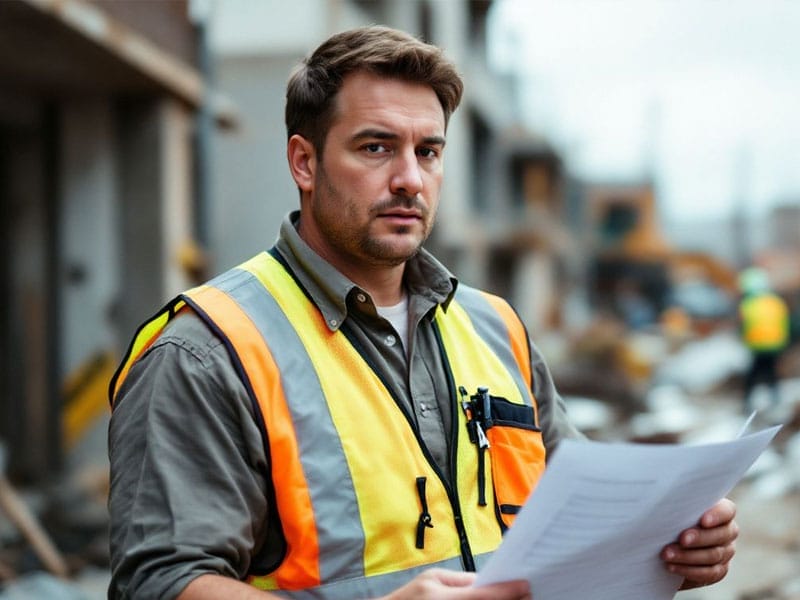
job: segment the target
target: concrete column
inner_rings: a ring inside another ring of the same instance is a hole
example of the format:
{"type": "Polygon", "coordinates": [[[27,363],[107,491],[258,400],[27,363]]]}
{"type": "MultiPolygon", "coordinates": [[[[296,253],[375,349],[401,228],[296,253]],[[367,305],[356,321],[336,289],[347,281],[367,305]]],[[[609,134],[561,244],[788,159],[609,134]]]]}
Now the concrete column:
{"type": "Polygon", "coordinates": [[[519,262],[514,277],[512,292],[510,299],[522,319],[531,331],[541,332],[548,328],[548,314],[552,305],[554,293],[553,283],[554,279],[553,271],[554,267],[552,259],[544,252],[534,250],[527,252],[519,258],[519,262]]]}
{"type": "Polygon", "coordinates": [[[61,373],[67,376],[96,353],[113,349],[114,339],[109,317],[118,287],[119,272],[116,203],[117,183],[113,153],[113,115],[109,101],[105,98],[69,102],[63,106],[61,118],[61,210],[62,316],[61,324],[62,330],[61,373]]]}
{"type": "MultiPolygon", "coordinates": [[[[447,145],[445,153],[445,174],[437,227],[437,239],[442,245],[450,246],[464,240],[464,232],[468,230],[469,198],[470,185],[469,171],[471,160],[471,141],[469,131],[469,122],[466,103],[462,99],[462,106],[451,116],[447,133],[447,145]]],[[[464,50],[468,16],[466,3],[460,2],[430,2],[432,42],[443,48],[447,56],[454,62],[461,73],[466,69],[463,63],[466,58],[464,50]]]]}
{"type": "Polygon", "coordinates": [[[48,374],[51,368],[48,344],[49,310],[49,295],[52,289],[47,277],[48,255],[45,167],[46,139],[38,121],[30,130],[14,131],[0,130],[0,210],[3,216],[0,227],[2,255],[2,307],[0,311],[0,421],[0,436],[10,454],[6,474],[31,481],[43,478],[50,469],[51,457],[57,450],[49,435],[48,410],[48,374]]]}

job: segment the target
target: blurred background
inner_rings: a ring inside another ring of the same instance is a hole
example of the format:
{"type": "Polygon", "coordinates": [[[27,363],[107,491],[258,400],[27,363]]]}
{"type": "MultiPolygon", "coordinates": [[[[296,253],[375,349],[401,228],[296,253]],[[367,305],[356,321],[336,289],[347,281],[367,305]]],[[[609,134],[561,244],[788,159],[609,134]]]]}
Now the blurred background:
{"type": "Polygon", "coordinates": [[[331,32],[374,22],[401,28],[442,46],[463,72],[467,92],[449,127],[445,183],[437,227],[427,246],[461,279],[511,299],[549,363],[575,423],[594,439],[693,443],[732,438],[745,422],[744,383],[752,359],[738,319],[744,270],[753,266],[788,309],[789,342],[777,357],[778,388],[756,387],[750,401],[760,410],[755,426],[784,423],[778,438],[731,494],[739,505],[742,536],[730,576],[719,586],[678,595],[688,600],[800,599],[800,334],[800,41],[800,4],[786,1],[548,0],[1,0],[0,5],[0,555],[0,598],[104,598],[107,578],[107,382],[137,326],[176,293],[273,245],[281,217],[298,203],[285,161],[284,90],[290,69],[331,32]]]}

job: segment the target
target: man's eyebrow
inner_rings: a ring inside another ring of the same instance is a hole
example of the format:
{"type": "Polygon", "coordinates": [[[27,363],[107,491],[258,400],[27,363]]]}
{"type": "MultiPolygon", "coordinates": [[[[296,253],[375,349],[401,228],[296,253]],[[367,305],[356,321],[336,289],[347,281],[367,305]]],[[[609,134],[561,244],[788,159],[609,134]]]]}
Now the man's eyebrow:
{"type": "Polygon", "coordinates": [[[444,136],[429,136],[424,138],[423,139],[423,143],[429,145],[438,145],[443,146],[446,144],[446,140],[444,136]]]}
{"type": "Polygon", "coordinates": [[[359,131],[352,136],[352,140],[357,142],[366,139],[393,140],[399,137],[397,134],[384,130],[372,128],[368,128],[359,131]]]}
{"type": "MultiPolygon", "coordinates": [[[[382,129],[368,128],[359,131],[353,135],[351,139],[355,142],[367,139],[388,140],[395,140],[399,138],[399,135],[382,129]]],[[[444,136],[427,136],[423,138],[422,143],[428,145],[439,145],[444,146],[446,142],[444,136]]]]}

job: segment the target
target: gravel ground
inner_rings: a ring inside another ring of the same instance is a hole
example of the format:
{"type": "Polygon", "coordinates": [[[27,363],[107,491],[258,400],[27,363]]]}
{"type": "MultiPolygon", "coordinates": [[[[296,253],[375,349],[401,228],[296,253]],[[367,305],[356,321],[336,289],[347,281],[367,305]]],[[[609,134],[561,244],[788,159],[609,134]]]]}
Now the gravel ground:
{"type": "MultiPolygon", "coordinates": [[[[713,586],[679,593],[675,600],[800,600],[800,378],[782,382],[781,389],[783,404],[778,407],[768,407],[766,397],[762,397],[760,418],[754,423],[754,428],[781,423],[783,428],[769,448],[729,496],[737,503],[737,521],[740,527],[740,536],[737,542],[737,552],[728,575],[723,581],[713,586]]],[[[727,418],[742,419],[741,402],[736,389],[713,396],[698,396],[691,401],[696,407],[702,407],[703,414],[718,422],[727,418]]]]}

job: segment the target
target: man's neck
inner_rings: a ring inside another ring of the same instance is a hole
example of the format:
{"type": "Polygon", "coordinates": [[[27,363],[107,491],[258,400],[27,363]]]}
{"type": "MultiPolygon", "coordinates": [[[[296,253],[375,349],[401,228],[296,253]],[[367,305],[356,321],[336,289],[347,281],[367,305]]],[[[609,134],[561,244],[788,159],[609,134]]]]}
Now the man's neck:
{"type": "Polygon", "coordinates": [[[405,268],[405,262],[395,265],[367,264],[330,250],[323,241],[309,234],[304,227],[302,218],[297,229],[301,238],[311,249],[346,277],[370,294],[375,304],[379,306],[393,306],[402,300],[402,285],[405,268]]]}

